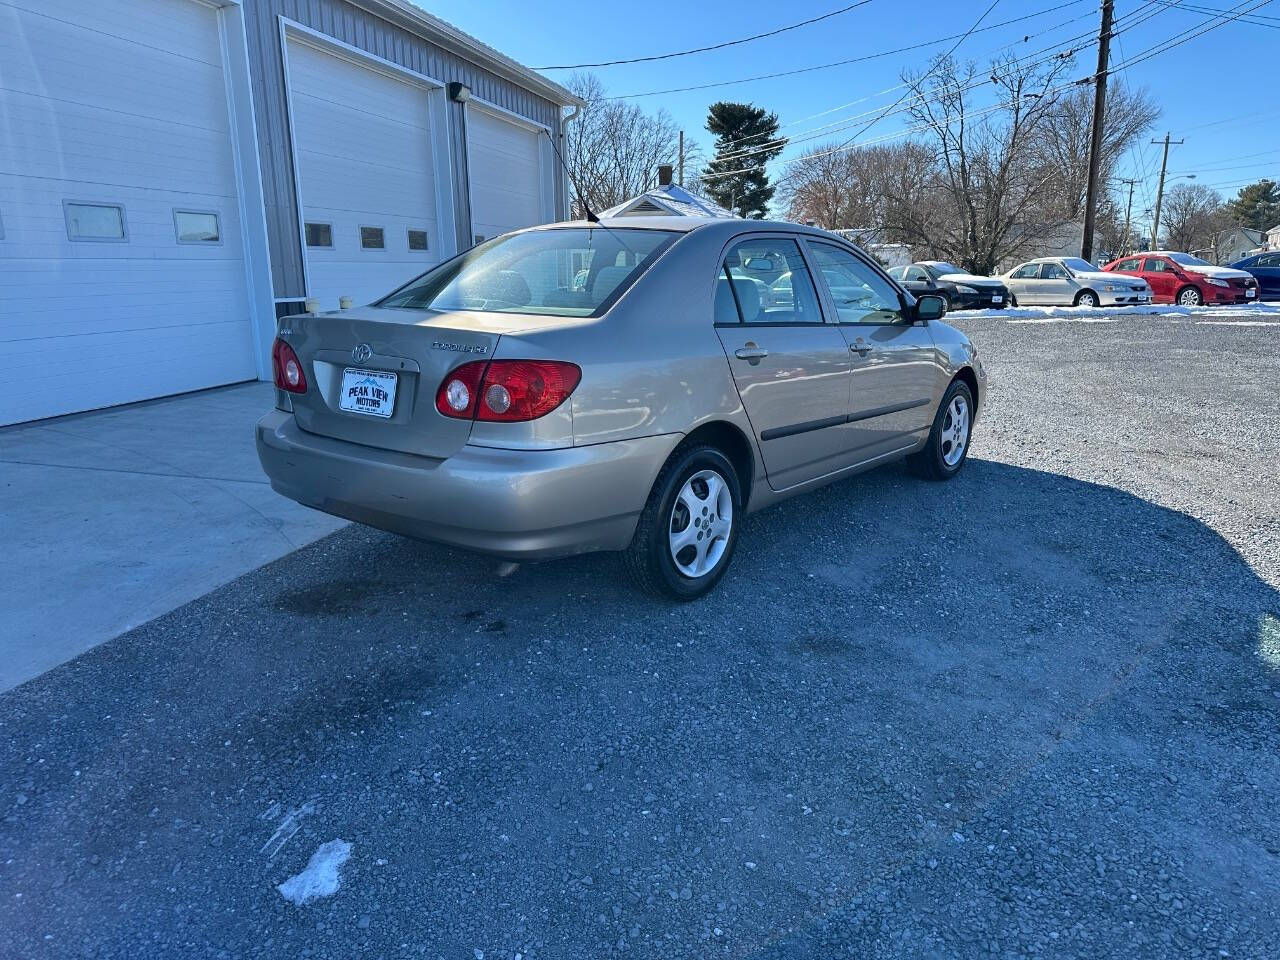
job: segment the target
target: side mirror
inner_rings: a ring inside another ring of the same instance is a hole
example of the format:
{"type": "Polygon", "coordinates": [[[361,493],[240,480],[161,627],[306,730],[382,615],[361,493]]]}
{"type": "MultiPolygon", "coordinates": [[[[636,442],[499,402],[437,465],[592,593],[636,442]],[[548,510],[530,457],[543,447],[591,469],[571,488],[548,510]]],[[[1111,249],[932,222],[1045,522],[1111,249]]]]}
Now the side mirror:
{"type": "Polygon", "coordinates": [[[926,323],[932,320],[940,320],[946,313],[946,307],[945,300],[939,296],[928,294],[924,294],[917,299],[914,316],[915,320],[926,323]]]}

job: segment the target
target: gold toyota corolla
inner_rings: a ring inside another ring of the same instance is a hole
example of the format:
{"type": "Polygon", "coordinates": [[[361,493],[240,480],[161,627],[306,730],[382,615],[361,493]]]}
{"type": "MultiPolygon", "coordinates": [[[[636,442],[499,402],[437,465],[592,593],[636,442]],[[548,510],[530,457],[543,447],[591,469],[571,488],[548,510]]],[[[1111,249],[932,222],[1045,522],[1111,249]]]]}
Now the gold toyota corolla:
{"type": "Polygon", "coordinates": [[[681,599],[695,598],[715,585],[730,564],[743,514],[871,467],[909,456],[924,475],[946,480],[962,468],[987,381],[969,339],[941,320],[942,300],[907,295],[872,259],[834,234],[793,224],[755,221],[633,217],[538,227],[496,238],[446,262],[368,307],[282,319],[273,353],[278,402],[256,427],[259,456],[275,490],[301,503],[375,527],[515,560],[543,559],[597,550],[621,550],[642,587],[681,599]]]}

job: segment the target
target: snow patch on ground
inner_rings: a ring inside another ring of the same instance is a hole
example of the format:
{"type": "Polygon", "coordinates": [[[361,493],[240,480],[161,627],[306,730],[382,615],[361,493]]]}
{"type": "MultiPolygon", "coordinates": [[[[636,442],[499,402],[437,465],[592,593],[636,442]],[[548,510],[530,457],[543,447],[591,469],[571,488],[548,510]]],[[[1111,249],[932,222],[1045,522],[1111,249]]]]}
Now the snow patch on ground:
{"type": "Polygon", "coordinates": [[[1012,323],[1091,322],[1113,322],[1124,316],[1154,316],[1211,318],[1215,319],[1254,318],[1261,316],[1274,316],[1280,319],[1280,303],[1255,303],[1227,306],[1193,308],[1170,304],[1140,305],[1109,307],[1024,306],[993,310],[963,311],[954,318],[960,322],[965,317],[1005,319],[1012,323]]]}
{"type": "Polygon", "coordinates": [[[339,871],[350,857],[352,845],[340,839],[336,839],[321,845],[311,857],[305,869],[276,887],[287,900],[300,907],[315,898],[332,896],[340,887],[339,871]]]}

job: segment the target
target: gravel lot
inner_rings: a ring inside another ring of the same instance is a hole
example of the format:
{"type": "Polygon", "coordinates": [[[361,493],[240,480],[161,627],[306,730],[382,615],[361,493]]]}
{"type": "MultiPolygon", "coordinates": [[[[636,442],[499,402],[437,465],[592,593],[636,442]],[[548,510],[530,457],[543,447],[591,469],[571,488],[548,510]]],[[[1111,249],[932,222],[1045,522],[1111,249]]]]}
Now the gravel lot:
{"type": "Polygon", "coordinates": [[[484,560],[354,527],[276,562],[0,697],[0,957],[440,957],[452,960],[630,957],[1275,957],[1280,939],[1280,642],[1280,322],[1127,317],[1111,322],[1027,322],[959,315],[995,380],[969,465],[957,482],[935,486],[888,467],[751,517],[731,574],[711,598],[676,607],[635,595],[611,556],[523,567],[504,579],[484,560]],[[336,894],[296,907],[275,888],[336,839],[352,845],[336,894]]]}

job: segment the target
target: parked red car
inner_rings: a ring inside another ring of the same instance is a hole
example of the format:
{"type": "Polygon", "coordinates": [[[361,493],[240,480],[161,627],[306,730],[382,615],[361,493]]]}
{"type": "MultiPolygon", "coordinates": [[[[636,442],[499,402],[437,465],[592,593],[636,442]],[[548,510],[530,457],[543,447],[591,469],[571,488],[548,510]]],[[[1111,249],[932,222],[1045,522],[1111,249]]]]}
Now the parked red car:
{"type": "Polygon", "coordinates": [[[1258,281],[1246,271],[1215,265],[1186,253],[1162,251],[1155,251],[1124,257],[1106,264],[1102,270],[1141,277],[1151,286],[1153,303],[1175,303],[1185,306],[1228,304],[1256,302],[1259,296],[1258,281]]]}

